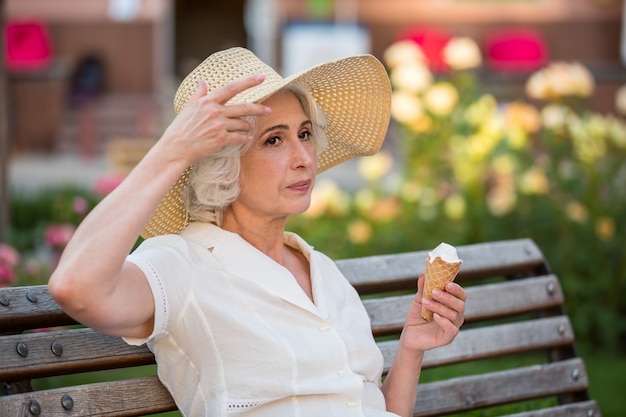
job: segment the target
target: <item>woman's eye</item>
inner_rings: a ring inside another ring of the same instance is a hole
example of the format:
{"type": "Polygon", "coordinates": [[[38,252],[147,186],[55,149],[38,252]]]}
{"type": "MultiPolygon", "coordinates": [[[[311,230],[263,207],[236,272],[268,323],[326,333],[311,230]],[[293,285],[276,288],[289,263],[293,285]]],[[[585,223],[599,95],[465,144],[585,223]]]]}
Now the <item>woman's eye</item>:
{"type": "Polygon", "coordinates": [[[275,136],[268,138],[265,142],[266,145],[276,145],[279,141],[280,140],[279,137],[275,136]]]}
{"type": "Polygon", "coordinates": [[[303,131],[305,132],[301,132],[299,136],[301,140],[310,140],[312,135],[313,134],[309,131],[303,131]]]}

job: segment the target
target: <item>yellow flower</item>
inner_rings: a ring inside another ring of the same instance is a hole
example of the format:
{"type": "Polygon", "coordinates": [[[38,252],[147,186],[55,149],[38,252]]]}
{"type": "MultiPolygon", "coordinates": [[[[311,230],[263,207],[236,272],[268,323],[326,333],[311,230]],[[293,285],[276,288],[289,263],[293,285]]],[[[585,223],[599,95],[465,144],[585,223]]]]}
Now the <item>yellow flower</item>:
{"type": "Polygon", "coordinates": [[[448,218],[455,220],[462,219],[466,212],[467,205],[465,199],[461,194],[456,193],[447,197],[444,203],[444,212],[448,218]]]}
{"type": "Polygon", "coordinates": [[[605,240],[609,240],[614,237],[616,228],[614,219],[604,216],[597,219],[594,226],[596,234],[600,239],[605,240]]]}
{"type": "Polygon", "coordinates": [[[498,174],[505,175],[510,174],[514,172],[517,165],[516,159],[510,154],[505,154],[497,157],[493,160],[492,165],[494,171],[498,174]]]}
{"type": "Polygon", "coordinates": [[[404,63],[392,69],[390,76],[390,80],[393,86],[397,90],[405,90],[414,93],[419,93],[425,91],[433,82],[433,75],[425,64],[417,62],[412,63],[404,63]]]}
{"type": "Polygon", "coordinates": [[[582,203],[574,201],[575,202],[570,202],[566,204],[565,209],[566,216],[571,220],[578,223],[585,223],[588,217],[588,213],[586,207],[582,203]]]}
{"type": "Polygon", "coordinates": [[[569,128],[572,138],[575,152],[580,160],[587,163],[593,163],[598,159],[602,157],[606,154],[606,142],[605,138],[598,129],[602,130],[594,119],[590,118],[583,120],[576,118],[570,118],[569,123],[569,128]]]}
{"type": "Polygon", "coordinates": [[[509,130],[507,137],[507,143],[514,149],[521,149],[525,148],[528,143],[528,137],[525,131],[521,129],[517,128],[513,128],[509,130]]]}
{"type": "Polygon", "coordinates": [[[371,156],[359,158],[357,162],[357,169],[360,175],[365,179],[371,182],[378,181],[390,171],[393,164],[393,157],[388,151],[381,151],[371,156]]]}
{"type": "Polygon", "coordinates": [[[356,208],[362,213],[369,213],[375,204],[377,200],[376,196],[373,190],[369,188],[365,188],[356,192],[354,196],[354,203],[356,208]]]}
{"type": "Polygon", "coordinates": [[[493,142],[489,138],[487,135],[476,134],[469,137],[466,143],[466,149],[468,157],[473,161],[477,161],[476,162],[484,160],[491,151],[493,147],[491,146],[493,142]]]}
{"type": "Polygon", "coordinates": [[[548,179],[543,170],[535,166],[528,170],[522,177],[520,181],[520,191],[526,194],[547,194],[549,191],[549,183],[548,179]]]}
{"type": "Polygon", "coordinates": [[[419,45],[413,41],[406,40],[404,41],[400,41],[393,43],[388,47],[385,50],[383,54],[383,59],[389,68],[393,68],[408,63],[425,62],[425,57],[419,45]]]}
{"type": "Polygon", "coordinates": [[[410,202],[414,202],[418,201],[421,195],[422,190],[421,186],[417,183],[412,181],[405,181],[402,185],[400,191],[400,196],[406,201],[410,202]]]}
{"type": "Polygon", "coordinates": [[[622,115],[626,115],[626,84],[617,89],[615,97],[615,106],[617,111],[622,115]]]}
{"type": "Polygon", "coordinates": [[[402,91],[399,91],[392,93],[391,104],[391,115],[398,122],[406,124],[411,124],[422,116],[424,111],[422,103],[416,95],[402,91]]]}
{"type": "Polygon", "coordinates": [[[347,227],[347,231],[349,239],[352,243],[357,244],[364,244],[370,242],[374,233],[370,224],[360,219],[351,222],[347,227]]]}
{"type": "Polygon", "coordinates": [[[486,120],[490,120],[496,111],[497,107],[497,102],[493,95],[488,94],[483,95],[477,100],[468,106],[465,112],[464,117],[467,122],[474,126],[478,126],[484,124],[486,120]]]}
{"type": "Polygon", "coordinates": [[[434,114],[440,116],[446,116],[450,114],[459,101],[459,94],[456,88],[451,83],[445,82],[438,82],[429,88],[424,95],[424,104],[426,108],[434,114]]]}
{"type": "Polygon", "coordinates": [[[481,66],[482,58],[480,49],[474,40],[468,37],[453,37],[446,45],[443,50],[443,56],[444,60],[452,69],[459,70],[464,70],[481,66]]]}
{"type": "Polygon", "coordinates": [[[349,198],[347,194],[339,188],[337,184],[332,179],[325,179],[319,181],[313,190],[311,198],[311,203],[308,209],[302,214],[308,217],[317,218],[328,212],[339,214],[345,213],[349,206],[349,198]]]}
{"type": "Polygon", "coordinates": [[[509,104],[505,107],[504,114],[505,119],[508,126],[522,130],[528,133],[534,133],[538,131],[541,125],[541,119],[538,111],[534,106],[521,102],[517,101],[509,104]]]}
{"type": "Polygon", "coordinates": [[[607,123],[609,124],[607,128],[609,137],[615,145],[622,149],[626,149],[626,124],[621,120],[613,116],[609,116],[607,123]]]}
{"type": "Polygon", "coordinates": [[[377,201],[372,208],[369,214],[370,218],[374,220],[381,221],[389,221],[397,217],[400,211],[400,206],[399,202],[396,198],[392,197],[387,197],[387,198],[377,201]]]}
{"type": "Polygon", "coordinates": [[[417,133],[421,133],[429,131],[433,126],[433,118],[426,114],[422,114],[417,118],[411,121],[407,126],[409,128],[413,131],[417,133]]]}
{"type": "Polygon", "coordinates": [[[500,217],[505,215],[512,211],[517,202],[517,196],[512,188],[502,187],[496,187],[489,191],[487,195],[487,205],[492,215],[500,217]]]}

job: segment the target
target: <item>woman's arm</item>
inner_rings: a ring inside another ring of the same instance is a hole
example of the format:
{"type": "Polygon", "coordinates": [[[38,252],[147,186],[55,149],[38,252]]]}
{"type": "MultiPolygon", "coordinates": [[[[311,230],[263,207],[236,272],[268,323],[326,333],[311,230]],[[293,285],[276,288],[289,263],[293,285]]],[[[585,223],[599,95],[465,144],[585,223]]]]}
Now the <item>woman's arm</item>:
{"type": "Polygon", "coordinates": [[[418,291],[408,312],[406,322],[401,335],[398,350],[391,368],[384,381],[382,389],[385,396],[388,411],[393,412],[401,416],[412,416],[415,406],[417,389],[425,351],[451,343],[458,333],[464,319],[464,315],[466,294],[462,287],[455,283],[446,284],[445,291],[433,291],[433,300],[422,299],[424,280],[422,275],[418,281],[418,291]],[[421,317],[422,303],[430,310],[434,312],[433,321],[429,322],[421,317]]]}
{"type": "Polygon", "coordinates": [[[66,313],[78,321],[104,333],[129,337],[147,337],[151,332],[154,313],[154,303],[149,285],[142,271],[131,263],[125,261],[143,228],[162,199],[188,166],[228,145],[249,142],[251,125],[240,117],[264,115],[268,112],[267,107],[257,104],[224,105],[234,95],[263,81],[263,77],[255,76],[237,80],[208,95],[205,84],[200,81],[198,90],[185,108],[165,131],[162,137],[119,186],[98,204],[81,223],[62,254],[59,264],[49,280],[50,293],[66,313]]]}

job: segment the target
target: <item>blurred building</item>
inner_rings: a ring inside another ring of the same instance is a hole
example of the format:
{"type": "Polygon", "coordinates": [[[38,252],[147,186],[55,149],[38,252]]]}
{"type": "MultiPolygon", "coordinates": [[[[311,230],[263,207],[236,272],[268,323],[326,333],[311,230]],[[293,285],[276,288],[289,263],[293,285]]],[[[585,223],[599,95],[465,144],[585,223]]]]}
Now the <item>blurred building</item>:
{"type": "MultiPolygon", "coordinates": [[[[620,60],[623,2],[619,0],[452,1],[440,0],[239,0],[226,1],[185,0],[6,0],[6,25],[39,24],[49,48],[48,57],[40,57],[39,66],[20,68],[19,62],[8,70],[9,75],[12,148],[16,151],[51,151],[78,147],[85,156],[99,151],[112,138],[155,138],[171,114],[171,97],[179,79],[210,53],[234,45],[248,46],[270,63],[288,72],[305,61],[365,49],[380,57],[387,46],[404,33],[419,33],[470,36],[484,46],[493,35],[513,29],[523,29],[536,35],[545,46],[549,59],[581,62],[593,70],[598,85],[594,105],[600,110],[609,110],[610,94],[626,80],[626,74],[620,60]],[[320,37],[318,30],[325,27],[335,30],[332,35],[320,37]]],[[[517,92],[528,74],[487,69],[480,75],[496,89],[517,92]]],[[[19,32],[14,46],[36,42],[36,30],[19,32]]]]}

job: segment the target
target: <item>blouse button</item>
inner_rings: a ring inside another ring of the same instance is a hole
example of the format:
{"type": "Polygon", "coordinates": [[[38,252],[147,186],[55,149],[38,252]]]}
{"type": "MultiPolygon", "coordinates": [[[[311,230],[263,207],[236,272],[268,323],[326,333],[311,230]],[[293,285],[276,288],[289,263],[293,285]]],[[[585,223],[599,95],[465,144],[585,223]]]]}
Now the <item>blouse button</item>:
{"type": "Polygon", "coordinates": [[[346,401],[346,406],[351,407],[358,407],[358,402],[356,401],[348,401],[347,403],[346,401]]]}
{"type": "Polygon", "coordinates": [[[333,326],[328,324],[321,326],[319,329],[320,332],[328,332],[332,330],[333,328],[333,326]]]}

